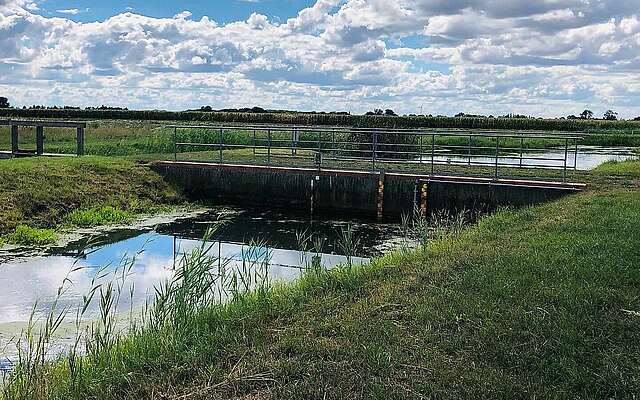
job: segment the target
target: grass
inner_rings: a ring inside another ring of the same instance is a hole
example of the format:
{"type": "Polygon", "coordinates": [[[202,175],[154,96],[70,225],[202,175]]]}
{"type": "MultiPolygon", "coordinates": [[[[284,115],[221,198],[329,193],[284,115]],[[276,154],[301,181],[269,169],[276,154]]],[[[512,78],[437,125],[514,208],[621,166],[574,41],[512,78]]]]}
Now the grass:
{"type": "Polygon", "coordinates": [[[67,222],[75,226],[85,228],[107,225],[118,224],[128,222],[135,218],[135,214],[131,212],[123,210],[119,208],[110,206],[105,206],[101,207],[97,207],[87,210],[76,210],[70,213],[67,217],[67,222]]]}
{"type": "Polygon", "coordinates": [[[598,167],[596,171],[600,173],[608,174],[613,175],[626,175],[636,177],[640,177],[640,162],[631,160],[622,162],[616,161],[611,161],[603,164],[598,167]]]}
{"type": "Polygon", "coordinates": [[[166,184],[161,177],[145,167],[128,160],[98,157],[85,157],[81,158],[32,158],[0,160],[0,236],[13,234],[19,225],[25,225],[33,228],[44,229],[55,228],[69,222],[76,223],[82,226],[91,225],[95,222],[122,222],[132,214],[138,214],[152,211],[164,205],[176,204],[182,200],[178,191],[166,184]]]}
{"type": "Polygon", "coordinates": [[[58,240],[58,234],[52,229],[42,229],[34,228],[24,225],[18,225],[13,233],[12,233],[6,237],[6,242],[17,245],[27,245],[42,246],[54,243],[58,240]]]}
{"type": "MultiPolygon", "coordinates": [[[[313,270],[294,285],[278,286],[242,293],[225,305],[210,300],[199,283],[209,270],[207,258],[186,262],[169,290],[161,291],[163,301],[146,326],[97,347],[78,365],[79,359],[64,359],[37,370],[32,393],[10,385],[6,392],[16,398],[80,399],[85,398],[151,399],[264,398],[276,399],[403,398],[634,398],[640,391],[640,254],[636,245],[640,242],[640,189],[603,184],[589,191],[545,205],[518,210],[504,210],[457,234],[445,233],[416,250],[395,253],[373,261],[370,265],[346,267],[328,272],[313,270]]],[[[620,173],[632,174],[639,162],[619,165],[620,173]]]]}

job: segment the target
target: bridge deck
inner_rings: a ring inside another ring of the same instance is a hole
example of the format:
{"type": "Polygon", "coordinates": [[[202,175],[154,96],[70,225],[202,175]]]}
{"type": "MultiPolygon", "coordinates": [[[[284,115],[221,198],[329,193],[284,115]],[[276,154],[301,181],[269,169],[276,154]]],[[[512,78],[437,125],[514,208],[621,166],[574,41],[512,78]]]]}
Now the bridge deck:
{"type": "MultiPolygon", "coordinates": [[[[212,169],[243,172],[294,173],[321,176],[333,175],[338,176],[379,176],[382,172],[341,169],[324,169],[284,166],[271,166],[227,163],[182,161],[156,161],[152,163],[157,166],[182,167],[196,169],[212,169]]],[[[498,185],[537,188],[554,188],[579,191],[585,188],[587,184],[577,183],[537,180],[479,177],[447,175],[437,175],[396,172],[383,173],[388,177],[419,182],[427,182],[431,181],[438,182],[498,185]]]]}

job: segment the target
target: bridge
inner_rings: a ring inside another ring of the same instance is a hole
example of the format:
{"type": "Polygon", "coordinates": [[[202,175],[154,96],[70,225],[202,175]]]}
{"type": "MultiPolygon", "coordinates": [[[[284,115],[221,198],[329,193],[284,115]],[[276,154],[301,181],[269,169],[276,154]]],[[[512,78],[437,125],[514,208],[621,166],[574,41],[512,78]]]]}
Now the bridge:
{"type": "Polygon", "coordinates": [[[86,122],[52,121],[9,120],[0,120],[0,126],[7,126],[10,128],[11,144],[11,151],[0,151],[0,157],[12,157],[47,156],[68,156],[65,154],[61,154],[45,153],[45,128],[66,129],[71,129],[75,131],[76,143],[76,155],[80,156],[84,155],[86,122]],[[35,150],[27,150],[20,147],[20,128],[35,128],[36,132],[36,137],[35,150]]]}
{"type": "Polygon", "coordinates": [[[417,209],[425,215],[436,209],[488,209],[506,205],[520,206],[539,203],[583,189],[585,185],[572,181],[572,174],[578,167],[579,142],[585,137],[582,133],[393,129],[259,125],[169,125],[173,138],[173,159],[154,162],[153,167],[168,179],[185,188],[193,197],[245,204],[308,208],[312,214],[318,211],[329,210],[355,211],[383,218],[411,212],[417,209]]]}

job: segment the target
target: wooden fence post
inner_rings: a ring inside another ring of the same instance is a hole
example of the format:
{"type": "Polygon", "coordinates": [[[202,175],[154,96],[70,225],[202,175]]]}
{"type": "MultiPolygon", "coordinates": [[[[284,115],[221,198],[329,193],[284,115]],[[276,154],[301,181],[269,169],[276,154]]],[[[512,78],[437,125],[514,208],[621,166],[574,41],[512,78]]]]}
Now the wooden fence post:
{"type": "Polygon", "coordinates": [[[36,129],[36,151],[37,155],[43,155],[44,153],[44,127],[42,126],[37,126],[36,129]]]}
{"type": "Polygon", "coordinates": [[[18,125],[11,125],[11,136],[12,150],[12,154],[15,155],[19,152],[19,136],[18,125]]]}
{"type": "Polygon", "coordinates": [[[79,156],[83,156],[85,151],[84,149],[85,139],[84,133],[85,133],[84,127],[78,127],[77,130],[77,155],[79,156]]]}

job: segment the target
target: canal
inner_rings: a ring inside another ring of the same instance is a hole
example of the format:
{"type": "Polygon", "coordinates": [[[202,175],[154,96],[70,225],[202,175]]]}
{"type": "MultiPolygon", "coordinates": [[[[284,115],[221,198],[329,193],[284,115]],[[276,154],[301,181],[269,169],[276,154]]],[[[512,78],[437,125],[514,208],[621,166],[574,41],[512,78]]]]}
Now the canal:
{"type": "MultiPolygon", "coordinates": [[[[311,222],[306,214],[293,213],[289,211],[264,211],[224,207],[213,209],[196,217],[178,220],[151,228],[137,229],[122,228],[75,242],[64,247],[50,249],[46,255],[35,257],[18,257],[0,262],[0,362],[0,369],[10,369],[16,357],[15,339],[26,326],[32,314],[36,320],[43,320],[55,304],[58,310],[69,309],[69,323],[63,328],[55,346],[61,352],[74,341],[74,337],[71,327],[77,309],[86,294],[97,285],[120,279],[124,265],[129,265],[118,308],[124,315],[131,310],[141,310],[144,305],[153,301],[155,288],[172,277],[182,257],[198,247],[205,247],[209,256],[228,269],[246,268],[248,258],[254,266],[264,265],[270,282],[288,282],[297,279],[316,257],[325,269],[349,262],[356,264],[367,262],[370,258],[381,254],[402,240],[400,225],[378,223],[374,221],[339,219],[325,217],[311,222]],[[353,234],[353,254],[345,254],[344,236],[350,229],[353,234]],[[202,239],[213,226],[214,230],[206,243],[202,239]],[[64,284],[64,292],[59,293],[59,288],[64,284]]],[[[99,317],[99,304],[94,300],[82,318],[87,321],[99,317]]]]}

